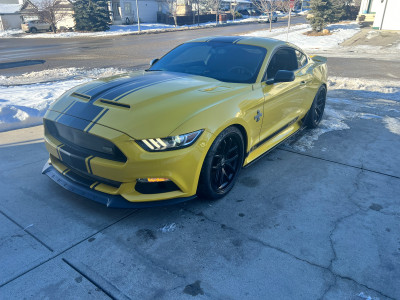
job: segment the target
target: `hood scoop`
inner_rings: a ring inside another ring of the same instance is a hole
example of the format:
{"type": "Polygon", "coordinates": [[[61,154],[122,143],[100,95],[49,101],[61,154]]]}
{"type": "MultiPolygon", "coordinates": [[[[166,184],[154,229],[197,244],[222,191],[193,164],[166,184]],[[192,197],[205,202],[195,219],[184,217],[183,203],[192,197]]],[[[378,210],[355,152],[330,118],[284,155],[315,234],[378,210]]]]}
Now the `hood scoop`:
{"type": "Polygon", "coordinates": [[[75,92],[70,95],[73,97],[78,98],[82,100],[89,101],[91,100],[91,96],[90,96],[80,93],[75,92]]]}
{"type": "Polygon", "coordinates": [[[114,106],[119,108],[123,108],[130,109],[131,106],[128,104],[112,101],[104,99],[100,99],[99,102],[103,104],[106,104],[107,106],[111,105],[109,106],[114,106]]]}

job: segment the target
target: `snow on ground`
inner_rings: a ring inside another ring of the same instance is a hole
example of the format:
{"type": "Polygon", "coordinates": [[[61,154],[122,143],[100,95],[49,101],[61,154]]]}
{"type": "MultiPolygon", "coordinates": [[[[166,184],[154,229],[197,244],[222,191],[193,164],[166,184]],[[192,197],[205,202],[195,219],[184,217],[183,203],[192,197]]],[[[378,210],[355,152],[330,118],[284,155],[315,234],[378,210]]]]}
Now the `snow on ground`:
{"type": "Polygon", "coordinates": [[[109,77],[118,74],[126,72],[127,71],[122,69],[108,68],[97,68],[89,70],[82,68],[70,67],[72,68],[52,69],[44,70],[39,72],[35,72],[27,73],[17,76],[4,76],[0,75],[0,86],[11,86],[24,85],[36,83],[53,82],[55,81],[68,80],[93,79],[104,77],[109,77]]]}
{"type": "Polygon", "coordinates": [[[7,38],[16,36],[21,34],[24,32],[20,29],[8,29],[10,30],[0,31],[0,38],[7,38]]]}
{"type": "Polygon", "coordinates": [[[391,132],[395,134],[400,135],[400,118],[394,118],[386,116],[383,120],[386,125],[386,128],[391,132]]]}
{"type": "MultiPolygon", "coordinates": [[[[48,32],[32,34],[23,34],[23,30],[12,30],[0,31],[0,37],[32,38],[61,38],[84,37],[96,37],[109,36],[122,35],[133,34],[138,32],[138,27],[137,23],[132,25],[111,25],[109,31],[93,32],[61,32],[56,34],[48,32]]],[[[174,30],[180,30],[197,28],[198,26],[197,24],[191,25],[187,25],[177,26],[165,24],[157,23],[152,24],[150,23],[141,23],[140,26],[141,32],[160,32],[174,30]]],[[[235,23],[248,23],[255,22],[259,19],[256,17],[250,17],[248,18],[244,18],[233,21],[231,20],[227,21],[228,24],[235,23]]],[[[209,22],[205,23],[201,23],[199,27],[211,27],[215,26],[215,22],[209,22]]]]}
{"type": "MultiPolygon", "coordinates": [[[[359,25],[355,23],[344,23],[342,24],[331,24],[326,27],[331,31],[331,35],[319,36],[308,36],[302,33],[304,33],[311,30],[311,26],[308,24],[296,25],[291,27],[288,37],[288,41],[304,49],[310,49],[314,50],[319,49],[331,49],[337,47],[341,43],[354,35],[360,31],[359,25]]],[[[265,37],[269,37],[285,41],[287,37],[287,28],[278,28],[271,31],[267,30],[257,31],[246,34],[248,36],[265,37]]]]}
{"type": "Polygon", "coordinates": [[[328,96],[323,119],[320,124],[316,129],[305,131],[298,140],[286,142],[285,146],[298,151],[305,151],[312,148],[321,135],[333,131],[350,129],[349,121],[357,119],[372,120],[377,120],[383,124],[390,132],[400,135],[400,82],[396,81],[381,81],[368,79],[364,79],[340,77],[330,77],[328,83],[328,96]]]}
{"type": "Polygon", "coordinates": [[[66,91],[76,86],[101,77],[107,77],[125,72],[125,71],[111,68],[105,69],[96,69],[88,71],[76,68],[62,69],[48,70],[40,72],[34,72],[18,76],[14,76],[10,77],[0,76],[0,132],[3,131],[37,125],[42,123],[42,117],[52,102],[60,96],[66,91]]]}

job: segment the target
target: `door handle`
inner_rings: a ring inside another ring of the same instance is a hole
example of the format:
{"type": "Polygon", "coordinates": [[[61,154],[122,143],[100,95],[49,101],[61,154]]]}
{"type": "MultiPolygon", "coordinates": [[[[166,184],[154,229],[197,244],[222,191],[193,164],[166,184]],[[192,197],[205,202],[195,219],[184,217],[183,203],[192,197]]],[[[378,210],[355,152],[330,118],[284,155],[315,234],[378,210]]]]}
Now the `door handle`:
{"type": "Polygon", "coordinates": [[[303,80],[303,81],[300,82],[301,85],[305,85],[307,82],[303,80]]]}

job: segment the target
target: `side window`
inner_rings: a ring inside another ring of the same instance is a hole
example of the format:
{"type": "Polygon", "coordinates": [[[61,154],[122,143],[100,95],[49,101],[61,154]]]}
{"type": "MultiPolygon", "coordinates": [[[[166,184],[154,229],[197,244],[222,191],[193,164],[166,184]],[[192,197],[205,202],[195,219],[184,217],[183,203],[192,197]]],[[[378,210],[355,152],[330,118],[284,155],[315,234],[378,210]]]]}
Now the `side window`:
{"type": "Polygon", "coordinates": [[[280,70],[294,71],[298,69],[298,60],[294,49],[290,48],[282,48],[277,51],[273,56],[269,63],[266,74],[267,78],[266,79],[264,74],[264,80],[274,78],[276,73],[280,70]]]}
{"type": "Polygon", "coordinates": [[[301,52],[297,50],[295,50],[298,64],[298,68],[300,69],[301,68],[305,65],[307,64],[307,59],[306,55],[305,55],[301,52]]]}

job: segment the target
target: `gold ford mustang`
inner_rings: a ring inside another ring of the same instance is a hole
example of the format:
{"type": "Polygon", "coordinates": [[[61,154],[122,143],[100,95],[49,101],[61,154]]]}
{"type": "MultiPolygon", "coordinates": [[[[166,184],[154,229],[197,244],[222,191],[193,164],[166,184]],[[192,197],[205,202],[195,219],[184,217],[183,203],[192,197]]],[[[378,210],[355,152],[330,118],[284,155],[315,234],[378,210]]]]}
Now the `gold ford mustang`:
{"type": "Polygon", "coordinates": [[[251,37],[209,37],[194,40],[180,45],[160,59],[153,60],[149,69],[139,74],[133,73],[95,81],[73,88],[53,103],[44,117],[45,143],[51,158],[42,171],[66,189],[111,207],[138,207],[180,202],[199,195],[206,198],[217,199],[227,194],[232,188],[242,167],[247,165],[304,127],[315,128],[321,120],[326,102],[327,65],[324,57],[310,57],[294,45],[279,40],[251,37]]]}

